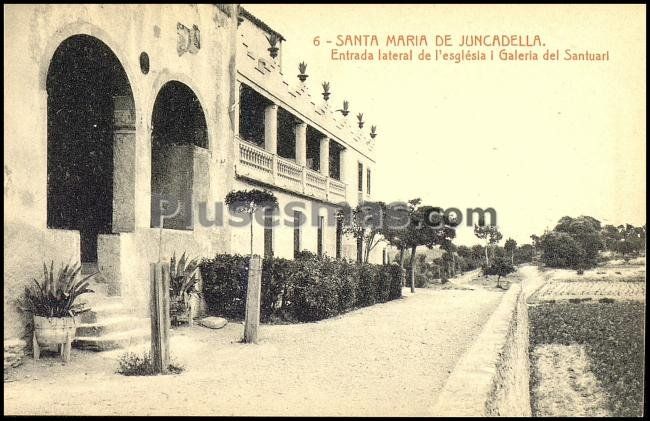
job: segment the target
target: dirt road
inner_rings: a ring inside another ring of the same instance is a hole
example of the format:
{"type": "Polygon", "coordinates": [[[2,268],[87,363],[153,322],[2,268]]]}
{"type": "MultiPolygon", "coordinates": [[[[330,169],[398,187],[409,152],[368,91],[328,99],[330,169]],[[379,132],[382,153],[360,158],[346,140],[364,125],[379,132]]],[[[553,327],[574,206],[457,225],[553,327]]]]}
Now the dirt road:
{"type": "Polygon", "coordinates": [[[4,385],[5,414],[150,415],[423,415],[458,359],[477,334],[502,297],[502,293],[483,290],[418,290],[413,296],[407,292],[403,299],[358,310],[336,318],[310,324],[261,326],[259,345],[240,344],[242,325],[232,323],[218,331],[200,327],[175,329],[171,341],[172,354],[186,367],[180,375],[144,377],[125,377],[114,373],[119,350],[97,354],[75,351],[71,363],[65,366],[52,356],[39,362],[29,359],[13,381],[4,385]]]}

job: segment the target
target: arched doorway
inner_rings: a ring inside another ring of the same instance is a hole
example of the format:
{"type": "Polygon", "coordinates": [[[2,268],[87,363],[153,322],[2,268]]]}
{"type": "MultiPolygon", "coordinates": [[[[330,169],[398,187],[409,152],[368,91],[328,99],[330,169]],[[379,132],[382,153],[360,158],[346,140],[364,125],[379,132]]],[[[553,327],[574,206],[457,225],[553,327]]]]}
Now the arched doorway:
{"type": "Polygon", "coordinates": [[[133,95],[127,76],[121,64],[110,48],[97,38],[86,35],[75,35],[62,42],[54,53],[49,66],[46,83],[48,119],[47,132],[47,168],[48,172],[47,193],[47,224],[49,228],[75,230],[80,232],[82,262],[97,262],[97,239],[100,234],[133,230],[134,172],[135,113],[133,95]]]}
{"type": "Polygon", "coordinates": [[[208,137],[205,114],[198,98],[188,86],[178,81],[170,81],[162,86],[155,100],[152,117],[152,146],[151,184],[152,198],[151,227],[160,227],[161,214],[168,215],[175,213],[174,209],[178,210],[174,217],[163,217],[163,227],[173,229],[193,229],[192,212],[192,201],[200,199],[200,191],[205,190],[207,183],[207,159],[208,137]],[[161,199],[166,203],[161,210],[161,199]],[[171,211],[165,206],[175,206],[171,211]]]}

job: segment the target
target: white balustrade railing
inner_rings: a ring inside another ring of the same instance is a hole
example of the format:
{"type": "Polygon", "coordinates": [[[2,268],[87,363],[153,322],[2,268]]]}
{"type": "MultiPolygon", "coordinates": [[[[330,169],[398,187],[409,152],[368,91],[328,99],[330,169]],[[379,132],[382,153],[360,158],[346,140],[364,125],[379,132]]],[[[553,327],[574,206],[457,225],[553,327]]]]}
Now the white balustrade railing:
{"type": "Polygon", "coordinates": [[[300,165],[290,159],[286,159],[273,154],[249,142],[236,138],[236,153],[238,157],[237,174],[268,183],[299,193],[313,196],[325,200],[338,201],[346,199],[346,184],[338,180],[328,178],[324,175],[300,165]]]}

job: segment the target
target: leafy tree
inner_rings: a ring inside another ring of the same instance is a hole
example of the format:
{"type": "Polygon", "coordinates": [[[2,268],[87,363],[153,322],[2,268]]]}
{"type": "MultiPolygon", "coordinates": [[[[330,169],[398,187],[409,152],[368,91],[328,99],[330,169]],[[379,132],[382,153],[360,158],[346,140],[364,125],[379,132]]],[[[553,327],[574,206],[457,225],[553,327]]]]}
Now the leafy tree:
{"type": "Polygon", "coordinates": [[[421,200],[417,198],[409,201],[407,211],[409,220],[405,227],[387,227],[382,233],[385,239],[400,250],[400,254],[403,255],[405,249],[410,249],[410,253],[409,266],[411,270],[409,275],[411,288],[411,292],[415,292],[414,260],[417,248],[421,246],[432,248],[437,245],[441,245],[454,238],[455,236],[454,222],[436,212],[436,208],[429,206],[420,206],[421,200]]]}
{"type": "Polygon", "coordinates": [[[508,258],[499,257],[494,260],[491,270],[491,273],[498,276],[497,281],[497,287],[501,289],[500,280],[501,277],[505,277],[509,274],[515,271],[514,266],[506,259],[508,258]]]}
{"type": "Polygon", "coordinates": [[[534,247],[530,244],[523,244],[518,247],[515,251],[515,259],[514,259],[516,263],[524,263],[531,262],[535,253],[534,247]]]}
{"type": "Polygon", "coordinates": [[[253,255],[253,216],[259,209],[272,208],[277,208],[278,204],[277,198],[270,192],[256,189],[249,190],[244,190],[232,191],[227,194],[225,198],[225,203],[233,213],[243,213],[249,215],[250,221],[250,254],[253,255]]]}
{"type": "Polygon", "coordinates": [[[364,249],[362,258],[363,262],[367,263],[371,252],[381,240],[384,229],[384,217],[388,208],[384,202],[365,202],[352,209],[348,207],[340,214],[343,219],[343,232],[350,235],[356,239],[362,241],[364,245],[364,249]]]}
{"type": "Polygon", "coordinates": [[[581,216],[574,218],[566,216],[559,220],[553,231],[569,234],[580,246],[584,252],[584,264],[588,266],[596,264],[598,252],[603,249],[603,238],[601,234],[601,225],[599,221],[592,217],[588,216],[581,216]]]}
{"type": "Polygon", "coordinates": [[[564,232],[551,231],[543,235],[540,240],[540,247],[542,251],[542,260],[546,266],[561,268],[578,268],[584,265],[585,259],[585,251],[577,240],[568,233],[564,232]]]}
{"type": "Polygon", "coordinates": [[[479,224],[474,226],[474,233],[477,238],[485,240],[485,256],[486,266],[489,266],[488,247],[492,246],[498,243],[503,237],[503,236],[495,225],[486,225],[480,221],[479,224]]]}
{"type": "Polygon", "coordinates": [[[511,262],[514,266],[514,253],[516,249],[517,245],[516,241],[512,238],[508,238],[505,243],[504,246],[505,251],[507,251],[511,256],[511,262]]]}

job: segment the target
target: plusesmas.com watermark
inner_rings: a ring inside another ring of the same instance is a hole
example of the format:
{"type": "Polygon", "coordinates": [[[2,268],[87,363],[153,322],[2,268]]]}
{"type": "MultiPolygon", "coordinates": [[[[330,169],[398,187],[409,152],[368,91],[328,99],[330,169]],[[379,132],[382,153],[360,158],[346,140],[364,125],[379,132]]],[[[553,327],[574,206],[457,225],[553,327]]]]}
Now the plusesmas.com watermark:
{"type": "Polygon", "coordinates": [[[497,211],[493,208],[466,208],[464,212],[455,207],[444,208],[432,206],[420,206],[417,213],[413,214],[411,205],[405,202],[365,202],[357,207],[345,202],[327,204],[312,201],[308,211],[305,201],[289,201],[280,207],[275,203],[257,203],[255,207],[256,211],[251,213],[243,212],[242,209],[251,209],[251,204],[246,202],[226,204],[222,202],[215,202],[209,207],[209,202],[194,202],[189,196],[181,199],[168,195],[152,194],[152,227],[166,226],[165,221],[174,220],[174,225],[190,228],[198,225],[204,227],[218,227],[226,225],[233,227],[245,227],[253,222],[265,227],[290,226],[335,226],[339,223],[348,224],[355,224],[361,227],[398,229],[404,229],[413,223],[414,216],[421,223],[433,228],[456,228],[464,223],[470,227],[476,225],[497,225],[497,211]]]}

